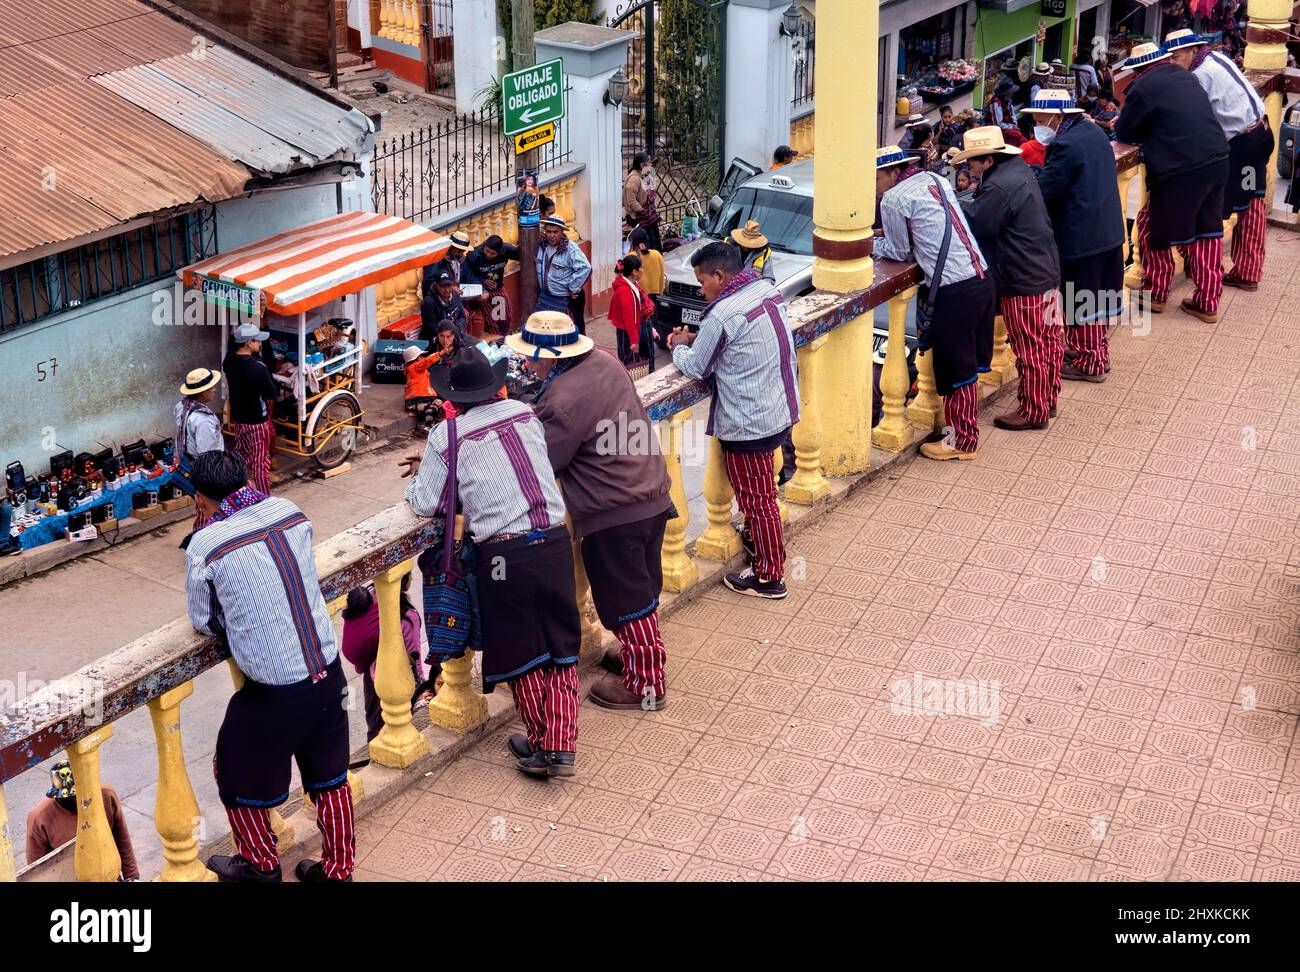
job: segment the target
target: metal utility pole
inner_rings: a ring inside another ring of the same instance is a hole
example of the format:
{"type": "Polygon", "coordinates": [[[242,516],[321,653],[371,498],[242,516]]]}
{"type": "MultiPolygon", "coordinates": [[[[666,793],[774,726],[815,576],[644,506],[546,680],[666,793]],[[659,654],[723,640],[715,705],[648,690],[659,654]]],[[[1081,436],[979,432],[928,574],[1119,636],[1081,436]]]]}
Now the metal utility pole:
{"type": "Polygon", "coordinates": [[[327,18],[328,26],[330,87],[337,90],[338,86],[338,44],[337,21],[337,6],[335,0],[327,0],[327,18]]]}
{"type": "MultiPolygon", "coordinates": [[[[518,227],[520,256],[520,310],[524,319],[537,304],[538,283],[536,272],[536,256],[539,240],[539,226],[532,225],[518,227]]],[[[536,62],[534,35],[535,26],[534,11],[534,0],[511,0],[512,20],[512,42],[514,69],[534,66],[536,62]]],[[[524,176],[537,168],[538,151],[534,149],[516,157],[517,185],[522,185],[524,176]]]]}

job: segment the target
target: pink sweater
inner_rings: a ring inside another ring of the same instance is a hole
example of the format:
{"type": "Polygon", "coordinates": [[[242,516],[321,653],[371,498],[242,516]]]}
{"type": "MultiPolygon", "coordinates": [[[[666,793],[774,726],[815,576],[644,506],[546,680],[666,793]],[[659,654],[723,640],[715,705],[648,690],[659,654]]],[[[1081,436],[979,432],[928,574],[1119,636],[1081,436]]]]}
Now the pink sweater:
{"type": "MultiPolygon", "coordinates": [[[[380,626],[378,601],[375,597],[368,612],[358,617],[344,620],[341,650],[343,655],[358,673],[368,672],[374,679],[379,643],[380,626]]],[[[413,670],[418,681],[423,682],[428,675],[421,657],[421,617],[418,609],[412,608],[402,615],[402,631],[407,653],[411,657],[413,670]]]]}

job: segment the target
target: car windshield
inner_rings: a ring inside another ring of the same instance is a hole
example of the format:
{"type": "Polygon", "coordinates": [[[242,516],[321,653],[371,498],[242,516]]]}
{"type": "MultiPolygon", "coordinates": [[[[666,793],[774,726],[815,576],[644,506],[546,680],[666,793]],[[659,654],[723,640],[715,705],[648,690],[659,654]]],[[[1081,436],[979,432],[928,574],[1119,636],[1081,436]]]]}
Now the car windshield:
{"type": "Polygon", "coordinates": [[[804,255],[812,255],[813,213],[812,197],[763,189],[740,188],[728,200],[711,231],[718,239],[726,238],[733,230],[743,227],[748,220],[756,220],[774,249],[804,255]]]}

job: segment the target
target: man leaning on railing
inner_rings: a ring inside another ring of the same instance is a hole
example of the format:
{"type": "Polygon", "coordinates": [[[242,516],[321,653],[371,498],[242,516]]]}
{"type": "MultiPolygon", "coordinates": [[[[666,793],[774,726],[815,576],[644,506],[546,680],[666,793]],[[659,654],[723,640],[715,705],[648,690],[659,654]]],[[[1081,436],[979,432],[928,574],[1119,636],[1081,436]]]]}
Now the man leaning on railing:
{"type": "Polygon", "coordinates": [[[313,799],[322,836],[322,860],[300,860],[295,873],[299,881],[351,880],[355,851],[352,794],[347,778],[349,743],[346,703],[348,689],[330,616],[321,593],[312,548],[312,526],[298,507],[287,499],[269,497],[249,486],[244,463],[235,453],[212,451],[197,456],[190,468],[198,506],[210,521],[188,544],[187,600],[190,619],[200,633],[224,636],[245,681],[231,698],[215,744],[214,767],[220,799],[226,808],[236,846],[235,856],[212,856],[206,863],[225,882],[280,882],[281,872],[269,811],[289,798],[291,759],[297,762],[305,789],[313,799]]]}

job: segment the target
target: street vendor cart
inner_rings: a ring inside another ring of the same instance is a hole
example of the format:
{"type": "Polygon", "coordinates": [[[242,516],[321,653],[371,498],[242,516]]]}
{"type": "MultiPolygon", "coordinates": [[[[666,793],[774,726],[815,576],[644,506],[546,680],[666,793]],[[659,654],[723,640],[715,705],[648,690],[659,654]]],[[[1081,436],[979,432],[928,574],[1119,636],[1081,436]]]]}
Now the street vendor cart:
{"type": "Polygon", "coordinates": [[[322,469],[336,468],[350,457],[363,426],[360,392],[365,343],[353,323],[361,319],[362,290],[442,258],[450,240],[405,219],[375,213],[351,212],[339,214],[247,245],[191,265],[179,271],[185,285],[200,292],[204,302],[239,314],[220,314],[223,355],[230,327],[242,320],[257,320],[263,330],[270,331],[274,365],[271,371],[282,392],[271,417],[276,429],[276,447],[284,453],[313,458],[322,469]]]}

